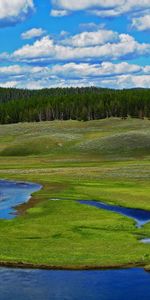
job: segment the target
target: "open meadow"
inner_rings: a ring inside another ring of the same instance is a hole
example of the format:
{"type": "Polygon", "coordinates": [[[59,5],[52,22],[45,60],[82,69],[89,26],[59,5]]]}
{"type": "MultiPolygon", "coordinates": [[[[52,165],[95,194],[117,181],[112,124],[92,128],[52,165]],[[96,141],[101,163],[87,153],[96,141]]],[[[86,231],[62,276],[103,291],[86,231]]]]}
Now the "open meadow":
{"type": "Polygon", "coordinates": [[[81,268],[108,267],[140,264],[144,266],[150,264],[150,245],[141,243],[139,239],[150,236],[150,222],[141,228],[136,228],[133,220],[119,214],[80,204],[75,200],[97,200],[126,207],[146,209],[150,211],[150,120],[130,119],[124,120],[117,118],[112,118],[103,120],[86,122],[72,121],[61,121],[34,123],[24,123],[5,125],[0,125],[0,179],[34,182],[42,184],[43,188],[33,195],[32,199],[28,203],[18,207],[18,217],[12,220],[0,220],[0,262],[23,263],[32,263],[35,267],[39,265],[66,268],[81,268]]]}

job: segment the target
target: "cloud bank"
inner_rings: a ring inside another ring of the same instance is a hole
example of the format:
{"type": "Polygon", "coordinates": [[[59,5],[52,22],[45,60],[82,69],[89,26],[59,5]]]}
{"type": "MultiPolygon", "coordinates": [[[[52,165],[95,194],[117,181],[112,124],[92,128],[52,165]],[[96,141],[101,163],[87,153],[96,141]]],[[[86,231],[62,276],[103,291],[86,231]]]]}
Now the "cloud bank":
{"type": "Polygon", "coordinates": [[[34,10],[34,5],[33,0],[11,0],[13,1],[7,0],[0,0],[0,26],[4,26],[3,27],[21,22],[34,10]]]}
{"type": "Polygon", "coordinates": [[[82,0],[78,1],[62,0],[52,0],[52,3],[54,7],[60,10],[70,11],[71,12],[75,11],[86,10],[102,17],[112,17],[121,15],[126,13],[139,12],[143,12],[150,9],[150,4],[149,0],[97,0],[82,0]]]}

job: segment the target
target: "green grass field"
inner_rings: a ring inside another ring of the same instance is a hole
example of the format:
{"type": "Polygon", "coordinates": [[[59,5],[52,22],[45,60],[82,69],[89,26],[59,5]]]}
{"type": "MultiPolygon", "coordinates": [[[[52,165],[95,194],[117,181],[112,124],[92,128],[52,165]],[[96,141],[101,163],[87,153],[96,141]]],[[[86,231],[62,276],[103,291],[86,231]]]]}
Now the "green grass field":
{"type": "Polygon", "coordinates": [[[150,245],[143,244],[138,240],[143,237],[150,237],[150,224],[145,225],[142,229],[136,229],[134,221],[118,214],[79,204],[75,200],[82,199],[99,200],[128,207],[150,209],[150,121],[134,119],[123,120],[117,119],[108,119],[97,121],[84,122],[70,121],[59,121],[40,123],[5,125],[0,125],[0,178],[35,182],[43,184],[43,189],[35,194],[29,203],[18,208],[20,215],[12,221],[0,220],[0,262],[18,262],[38,264],[60,267],[81,268],[99,266],[117,266],[125,264],[134,264],[139,263],[145,265],[150,265],[150,245]],[[61,201],[49,201],[54,198],[61,198],[61,201]]]}

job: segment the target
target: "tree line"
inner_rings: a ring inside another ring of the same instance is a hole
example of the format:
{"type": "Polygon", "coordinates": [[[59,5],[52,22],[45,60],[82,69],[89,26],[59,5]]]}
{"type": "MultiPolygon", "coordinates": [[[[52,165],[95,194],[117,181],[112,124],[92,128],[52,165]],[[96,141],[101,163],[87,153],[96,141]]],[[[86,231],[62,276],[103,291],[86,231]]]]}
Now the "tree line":
{"type": "Polygon", "coordinates": [[[6,124],[22,122],[34,122],[58,120],[84,120],[82,121],[101,119],[112,117],[126,118],[129,116],[137,118],[150,118],[150,89],[132,89],[116,90],[91,87],[92,88],[63,88],[36,90],[29,90],[5,88],[0,88],[0,124],[6,124]]]}

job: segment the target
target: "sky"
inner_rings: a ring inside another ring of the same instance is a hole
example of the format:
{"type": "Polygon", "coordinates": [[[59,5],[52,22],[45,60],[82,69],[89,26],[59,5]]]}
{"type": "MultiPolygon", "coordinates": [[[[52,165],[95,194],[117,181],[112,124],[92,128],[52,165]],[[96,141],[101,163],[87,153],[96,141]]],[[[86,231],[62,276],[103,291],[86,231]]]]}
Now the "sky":
{"type": "Polygon", "coordinates": [[[31,89],[38,89],[56,87],[75,87],[92,86],[114,88],[133,88],[137,87],[150,88],[150,0],[39,0],[0,0],[0,86],[31,89]]]}

